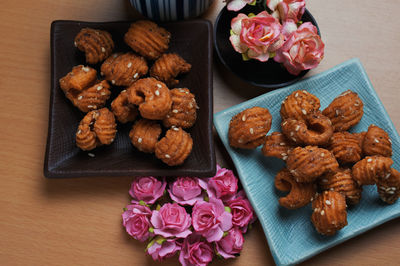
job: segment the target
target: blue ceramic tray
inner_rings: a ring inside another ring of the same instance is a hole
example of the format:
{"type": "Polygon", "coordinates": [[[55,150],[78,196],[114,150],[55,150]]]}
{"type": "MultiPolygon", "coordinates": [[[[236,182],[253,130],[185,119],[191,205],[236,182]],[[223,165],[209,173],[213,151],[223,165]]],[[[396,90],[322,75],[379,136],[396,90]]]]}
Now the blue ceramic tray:
{"type": "Polygon", "coordinates": [[[282,100],[293,91],[299,89],[305,89],[320,98],[322,110],[341,93],[349,89],[357,92],[364,103],[364,115],[359,124],[352,128],[352,132],[366,131],[370,124],[375,124],[387,131],[392,140],[394,167],[400,170],[400,138],[387,113],[373,88],[365,71],[358,59],[351,59],[329,70],[282,89],[267,93],[258,97],[227,109],[214,115],[214,124],[237,169],[241,182],[255,210],[264,230],[272,254],[277,265],[289,265],[299,263],[327,249],[358,235],[383,223],[400,216],[400,199],[393,205],[385,204],[380,200],[375,186],[364,186],[361,203],[348,209],[348,225],[331,238],[319,235],[313,227],[310,219],[312,211],[311,204],[295,211],[286,210],[278,205],[278,198],[283,195],[274,188],[274,178],[276,174],[284,165],[280,159],[263,157],[259,148],[255,150],[247,150],[233,149],[229,146],[228,133],[229,122],[232,116],[245,109],[255,106],[265,107],[269,109],[273,117],[271,132],[280,131],[280,116],[279,112],[282,100]]]}

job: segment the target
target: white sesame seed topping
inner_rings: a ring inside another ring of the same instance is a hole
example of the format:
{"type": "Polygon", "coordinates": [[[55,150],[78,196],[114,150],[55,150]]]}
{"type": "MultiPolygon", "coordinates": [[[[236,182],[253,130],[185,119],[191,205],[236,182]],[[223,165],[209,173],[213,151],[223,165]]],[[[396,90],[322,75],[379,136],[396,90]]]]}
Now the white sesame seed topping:
{"type": "Polygon", "coordinates": [[[126,89],[125,89],[121,91],[121,93],[125,93],[126,91],[126,89]]]}
{"type": "Polygon", "coordinates": [[[112,138],[111,141],[112,143],[114,140],[114,138],[112,138]]]}
{"type": "Polygon", "coordinates": [[[388,179],[391,175],[390,171],[385,177],[385,179],[388,179]]]}
{"type": "Polygon", "coordinates": [[[90,68],[89,70],[89,67],[82,67],[82,70],[86,72],[89,72],[90,68]]]}
{"type": "Polygon", "coordinates": [[[165,158],[169,158],[167,159],[171,158],[169,154],[165,154],[165,158]]]}
{"type": "Polygon", "coordinates": [[[303,109],[301,110],[304,115],[308,114],[307,113],[305,109],[303,109]]]}
{"type": "Polygon", "coordinates": [[[95,154],[91,153],[88,153],[88,156],[93,157],[91,158],[95,157],[95,154]]]}
{"type": "Polygon", "coordinates": [[[283,142],[282,142],[278,145],[282,146],[287,145],[283,142]]]}
{"type": "Polygon", "coordinates": [[[252,128],[249,129],[250,133],[250,134],[254,134],[254,129],[252,128]]]}
{"type": "Polygon", "coordinates": [[[296,92],[295,97],[298,97],[298,92],[296,92]]]}
{"type": "Polygon", "coordinates": [[[136,72],[133,76],[134,80],[135,79],[137,78],[139,74],[137,73],[136,72]]]}
{"type": "Polygon", "coordinates": [[[325,213],[325,211],[323,210],[319,213],[323,216],[325,213]]]}
{"type": "Polygon", "coordinates": [[[102,72],[99,73],[101,74],[99,75],[104,76],[104,73],[102,72]]]}
{"type": "Polygon", "coordinates": [[[81,94],[78,98],[78,100],[81,100],[83,97],[81,94]]]}
{"type": "Polygon", "coordinates": [[[286,161],[288,157],[289,156],[284,156],[283,155],[282,160],[285,160],[286,161]]]}
{"type": "Polygon", "coordinates": [[[244,114],[242,117],[242,121],[246,121],[246,116],[244,114]]]}
{"type": "Polygon", "coordinates": [[[114,84],[116,83],[115,80],[112,80],[111,83],[114,84]]]}
{"type": "Polygon", "coordinates": [[[80,128],[77,133],[78,134],[82,134],[80,133],[82,132],[80,128]]]}
{"type": "Polygon", "coordinates": [[[176,109],[172,110],[173,113],[176,113],[180,112],[176,109]]]}
{"type": "Polygon", "coordinates": [[[395,194],[395,191],[388,191],[385,193],[391,194],[395,194]]]}
{"type": "Polygon", "coordinates": [[[285,153],[281,153],[281,156],[287,156],[287,154],[285,153]]]}
{"type": "Polygon", "coordinates": [[[323,157],[326,155],[323,153],[321,153],[320,156],[323,157]]]}
{"type": "Polygon", "coordinates": [[[103,96],[107,94],[104,90],[103,92],[101,92],[102,97],[103,96]]]}
{"type": "Polygon", "coordinates": [[[130,61],[127,66],[129,68],[131,68],[132,64],[130,61]]]}
{"type": "Polygon", "coordinates": [[[305,90],[302,90],[303,93],[307,94],[309,93],[305,90]]]}
{"type": "Polygon", "coordinates": [[[335,112],[338,117],[339,114],[339,110],[337,109],[336,108],[335,112]]]}
{"type": "Polygon", "coordinates": [[[101,50],[104,54],[106,51],[107,50],[103,47],[101,47],[101,50]]]}
{"type": "Polygon", "coordinates": [[[328,205],[331,205],[331,201],[327,200],[324,202],[328,205]]]}
{"type": "Polygon", "coordinates": [[[356,106],[356,107],[360,105],[357,103],[355,103],[354,106],[356,106]]]}
{"type": "Polygon", "coordinates": [[[243,143],[243,141],[244,140],[240,139],[239,138],[238,143],[243,143]]]}
{"type": "Polygon", "coordinates": [[[297,125],[295,129],[295,131],[298,131],[300,129],[300,125],[297,125]]]}
{"type": "Polygon", "coordinates": [[[100,91],[103,87],[101,85],[97,87],[97,91],[100,91]]]}
{"type": "Polygon", "coordinates": [[[175,131],[179,131],[179,128],[175,127],[171,128],[175,131]]]}
{"type": "Polygon", "coordinates": [[[292,137],[292,139],[295,143],[297,141],[296,138],[292,137]]]}
{"type": "Polygon", "coordinates": [[[161,84],[157,84],[158,89],[159,88],[162,88],[162,85],[161,84]]]}
{"type": "Polygon", "coordinates": [[[389,137],[388,141],[391,143],[392,143],[392,141],[389,137]]]}
{"type": "Polygon", "coordinates": [[[187,91],[184,92],[187,94],[189,94],[189,92],[187,91]]]}
{"type": "Polygon", "coordinates": [[[379,140],[378,139],[374,139],[375,142],[378,143],[379,143],[379,140]]]}
{"type": "Polygon", "coordinates": [[[284,121],[282,124],[282,126],[285,126],[287,123],[287,121],[284,121]]]}
{"type": "Polygon", "coordinates": [[[157,89],[155,92],[156,97],[157,96],[161,95],[160,94],[160,93],[157,89]]]}
{"type": "Polygon", "coordinates": [[[95,106],[91,105],[86,106],[89,108],[93,108],[95,106]]]}
{"type": "Polygon", "coordinates": [[[372,159],[370,157],[368,160],[367,158],[367,162],[372,162],[372,159]]]}
{"type": "Polygon", "coordinates": [[[294,132],[290,132],[290,136],[294,136],[294,132]]]}
{"type": "Polygon", "coordinates": [[[74,41],[74,46],[77,47],[77,43],[75,42],[74,41]]]}
{"type": "Polygon", "coordinates": [[[140,138],[137,139],[138,143],[142,143],[142,138],[138,137],[140,138]]]}
{"type": "Polygon", "coordinates": [[[194,104],[190,103],[188,104],[189,108],[193,108],[193,105],[194,104]]]}

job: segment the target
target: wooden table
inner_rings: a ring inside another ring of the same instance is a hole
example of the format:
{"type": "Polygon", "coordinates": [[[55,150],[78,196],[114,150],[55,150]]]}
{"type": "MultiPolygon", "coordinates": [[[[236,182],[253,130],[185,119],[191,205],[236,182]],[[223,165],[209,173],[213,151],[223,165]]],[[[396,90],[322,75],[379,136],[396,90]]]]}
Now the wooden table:
{"type": "MultiPolygon", "coordinates": [[[[43,175],[43,162],[47,133],[50,84],[50,65],[49,34],[51,21],[59,19],[98,21],[126,20],[137,16],[126,1],[66,0],[53,1],[49,0],[21,1],[2,0],[0,15],[1,28],[0,51],[0,172],[1,176],[0,197],[0,265],[160,265],[144,254],[144,245],[128,237],[121,225],[121,210],[129,201],[128,190],[132,178],[89,178],[54,180],[45,179],[43,175]]],[[[353,57],[360,58],[380,98],[384,104],[396,127],[400,130],[400,74],[400,46],[399,1],[347,0],[326,1],[308,0],[307,7],[318,21],[326,47],[326,56],[318,68],[309,72],[308,77],[353,57]]],[[[400,219],[396,219],[314,257],[303,264],[317,265],[321,263],[341,265],[400,265],[400,219]]],[[[214,108],[216,112],[266,92],[266,90],[250,86],[233,76],[214,59],[214,108]]],[[[256,223],[254,229],[245,236],[246,241],[240,257],[226,262],[216,259],[212,265],[274,265],[260,224],[256,223]]],[[[233,164],[216,136],[217,156],[220,165],[232,168],[233,164]]],[[[204,17],[213,21],[224,4],[220,0],[216,0],[204,17]]],[[[167,265],[176,265],[176,260],[168,260],[167,265]]]]}

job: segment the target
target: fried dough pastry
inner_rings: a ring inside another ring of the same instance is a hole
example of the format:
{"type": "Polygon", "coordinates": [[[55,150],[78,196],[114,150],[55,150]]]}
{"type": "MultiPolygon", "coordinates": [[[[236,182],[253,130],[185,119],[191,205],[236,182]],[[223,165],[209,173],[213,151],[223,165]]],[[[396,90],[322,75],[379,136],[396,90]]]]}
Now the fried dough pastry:
{"type": "Polygon", "coordinates": [[[299,145],[323,145],[327,144],[333,133],[332,125],[330,120],[319,112],[310,113],[304,116],[304,120],[298,120],[291,118],[286,119],[282,122],[281,126],[283,134],[294,142],[299,145]]]}
{"type": "Polygon", "coordinates": [[[314,146],[306,146],[305,148],[297,147],[290,152],[287,161],[287,167],[297,182],[312,182],[318,178],[318,177],[327,172],[332,171],[332,172],[337,170],[339,165],[332,153],[325,149],[314,146]]]}
{"type": "Polygon", "coordinates": [[[130,122],[135,120],[138,114],[138,111],[136,106],[128,102],[128,94],[126,90],[124,90],[112,101],[111,106],[112,111],[117,119],[120,123],[125,123],[130,122]]]}
{"type": "Polygon", "coordinates": [[[154,60],[161,56],[168,48],[169,43],[171,35],[167,30],[159,26],[153,22],[148,20],[140,20],[131,24],[129,29],[127,33],[125,34],[124,39],[127,45],[129,46],[136,52],[148,59],[154,60]]]}
{"type": "Polygon", "coordinates": [[[165,83],[169,86],[173,86],[178,85],[179,81],[175,79],[179,74],[183,74],[189,72],[192,66],[186,62],[183,58],[178,55],[174,53],[166,53],[156,60],[150,70],[150,76],[155,78],[165,83]]]}
{"type": "Polygon", "coordinates": [[[91,111],[87,113],[80,123],[76,135],[76,142],[77,146],[83,150],[91,150],[99,146],[103,145],[107,145],[111,144],[114,140],[117,131],[116,126],[115,119],[113,113],[106,108],[101,108],[103,109],[91,111]]]}
{"type": "Polygon", "coordinates": [[[106,31],[95,29],[87,28],[83,28],[77,35],[74,40],[74,44],[77,48],[85,53],[86,58],[86,62],[90,64],[95,64],[104,60],[109,57],[112,52],[114,48],[114,43],[111,34],[106,31]]]}
{"type": "Polygon", "coordinates": [[[142,57],[129,52],[130,53],[118,53],[114,54],[105,60],[101,67],[101,71],[102,75],[104,75],[106,80],[110,81],[113,85],[122,86],[130,86],[141,77],[147,74],[148,68],[146,60],[142,57]]]}
{"type": "Polygon", "coordinates": [[[267,134],[271,127],[272,117],[268,109],[260,107],[251,107],[253,108],[246,109],[232,117],[230,122],[228,135],[229,139],[230,146],[238,148],[248,149],[252,149],[257,147],[265,142],[267,134]]]}
{"type": "Polygon", "coordinates": [[[318,232],[323,235],[334,235],[337,231],[341,229],[347,225],[347,217],[346,204],[345,197],[341,193],[334,191],[325,191],[320,194],[313,200],[312,205],[313,212],[311,218],[311,220],[315,227],[318,232]]]}
{"type": "Polygon", "coordinates": [[[352,168],[352,176],[356,181],[360,185],[372,185],[376,183],[378,179],[385,177],[390,173],[391,165],[393,164],[393,160],[389,157],[377,156],[368,156],[356,163],[352,168]]]}
{"type": "Polygon", "coordinates": [[[60,80],[60,87],[64,92],[66,96],[73,104],[75,106],[83,112],[87,112],[98,109],[103,107],[111,95],[110,88],[109,84],[104,80],[99,82],[96,77],[97,71],[91,68],[80,65],[73,67],[72,71],[62,78],[60,80]]]}
{"type": "Polygon", "coordinates": [[[370,125],[366,134],[364,138],[362,149],[364,154],[367,155],[378,155],[386,157],[391,157],[392,155],[392,148],[391,141],[389,137],[388,133],[379,127],[374,125],[370,125]]]}
{"type": "Polygon", "coordinates": [[[183,164],[186,159],[192,151],[193,141],[189,133],[185,132],[182,128],[173,127],[166,132],[166,136],[162,138],[159,142],[156,143],[155,152],[156,157],[163,161],[165,163],[170,166],[174,166],[183,164]]]}
{"type": "Polygon", "coordinates": [[[345,131],[358,123],[361,119],[363,115],[363,103],[358,94],[350,90],[347,90],[334,99],[331,103],[327,108],[323,110],[322,114],[328,117],[331,121],[335,132],[338,131],[345,131]]]}
{"type": "Polygon", "coordinates": [[[282,133],[278,132],[274,132],[270,135],[266,136],[266,140],[261,150],[264,156],[280,158],[280,159],[287,160],[289,152],[294,148],[296,147],[294,143],[290,140],[285,137],[282,133]]]}
{"type": "Polygon", "coordinates": [[[340,169],[336,172],[327,174],[323,176],[318,181],[319,187],[323,190],[329,190],[339,192],[343,194],[346,198],[346,200],[349,204],[354,205],[358,204],[361,198],[362,187],[358,186],[358,185],[352,177],[351,174],[351,170],[347,168],[348,169],[340,169]]]}
{"type": "Polygon", "coordinates": [[[332,137],[330,141],[329,149],[334,155],[338,161],[345,164],[348,163],[356,163],[361,159],[362,155],[362,150],[360,145],[360,141],[359,137],[355,135],[345,131],[341,132],[335,132],[332,137]]]}
{"type": "Polygon", "coordinates": [[[380,198],[385,202],[389,204],[392,204],[397,201],[397,200],[400,196],[400,172],[393,168],[392,168],[390,172],[384,178],[380,178],[377,183],[377,188],[380,198]]]}
{"type": "Polygon", "coordinates": [[[131,86],[127,89],[128,97],[128,101],[132,104],[139,106],[139,111],[142,117],[153,120],[160,120],[164,119],[171,109],[172,101],[170,96],[170,92],[168,88],[164,83],[153,78],[145,78],[137,81],[131,86]]]}
{"type": "Polygon", "coordinates": [[[197,118],[197,110],[198,106],[197,105],[194,94],[190,93],[189,89],[185,88],[178,88],[170,90],[170,92],[172,103],[171,109],[163,120],[163,125],[168,128],[172,126],[180,127],[185,128],[189,128],[193,126],[197,118]]]}
{"type": "Polygon", "coordinates": [[[292,118],[296,120],[304,120],[306,115],[314,112],[319,110],[320,106],[320,102],[318,98],[314,95],[304,90],[297,90],[285,98],[285,99],[282,103],[280,111],[281,117],[283,121],[288,118],[292,118]]]}
{"type": "Polygon", "coordinates": [[[279,204],[284,207],[288,209],[296,209],[304,206],[311,202],[312,197],[316,194],[316,186],[312,183],[300,183],[296,182],[290,173],[288,169],[284,168],[280,171],[279,171],[275,178],[275,186],[278,190],[283,191],[290,191],[286,196],[279,199],[279,204]]]}
{"type": "Polygon", "coordinates": [[[155,147],[162,130],[160,125],[155,121],[153,120],[141,119],[134,124],[129,134],[132,143],[137,149],[146,153],[154,153],[155,147]]]}

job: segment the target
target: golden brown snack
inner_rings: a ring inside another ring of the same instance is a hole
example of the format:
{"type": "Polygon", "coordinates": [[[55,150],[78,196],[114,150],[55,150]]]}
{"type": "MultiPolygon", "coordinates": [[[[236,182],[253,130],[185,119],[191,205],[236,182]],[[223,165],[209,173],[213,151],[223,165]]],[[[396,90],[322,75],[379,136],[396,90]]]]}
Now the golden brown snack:
{"type": "Polygon", "coordinates": [[[125,123],[130,122],[135,120],[138,114],[138,111],[136,106],[128,102],[128,94],[126,90],[124,90],[112,101],[111,106],[112,111],[117,119],[120,123],[125,123]]]}
{"type": "Polygon", "coordinates": [[[338,131],[345,131],[358,123],[361,119],[363,115],[363,103],[358,94],[350,90],[347,90],[334,99],[331,103],[327,108],[323,110],[322,114],[328,117],[331,121],[335,132],[338,131]]]}
{"type": "Polygon", "coordinates": [[[352,168],[352,176],[356,181],[360,185],[372,185],[376,183],[379,178],[383,178],[387,176],[390,172],[391,166],[393,164],[393,160],[389,157],[377,156],[368,156],[363,159],[355,164],[352,168]]]}
{"type": "Polygon", "coordinates": [[[358,186],[358,185],[352,177],[351,174],[351,170],[347,168],[348,169],[340,169],[336,172],[327,174],[322,176],[318,181],[319,187],[323,190],[330,190],[342,193],[346,197],[346,201],[350,204],[354,205],[358,204],[361,198],[362,187],[358,186]]]}
{"type": "Polygon", "coordinates": [[[103,80],[104,81],[99,82],[77,94],[73,100],[73,104],[79,109],[83,112],[87,112],[98,109],[104,107],[111,94],[110,90],[110,86],[107,81],[103,80]]]}
{"type": "Polygon", "coordinates": [[[116,126],[115,119],[113,113],[106,108],[101,108],[103,109],[91,111],[87,113],[80,123],[76,135],[76,142],[77,146],[83,150],[91,150],[99,146],[103,145],[107,145],[111,144],[114,140],[117,131],[116,126]]]}
{"type": "Polygon", "coordinates": [[[320,176],[325,173],[330,171],[332,172],[337,170],[339,166],[338,163],[332,153],[325,149],[314,146],[306,146],[305,148],[297,147],[290,152],[287,161],[287,167],[297,182],[312,182],[320,176]]]}
{"type": "Polygon", "coordinates": [[[148,153],[153,153],[155,149],[156,144],[161,133],[161,126],[157,122],[153,120],[141,119],[134,124],[129,134],[132,144],[139,150],[148,153]]]}
{"type": "Polygon", "coordinates": [[[296,120],[304,120],[307,114],[315,112],[319,110],[320,106],[320,102],[318,98],[314,95],[304,90],[298,90],[286,97],[286,98],[282,103],[280,111],[281,117],[283,121],[288,118],[292,118],[296,120]]]}
{"type": "Polygon", "coordinates": [[[192,66],[186,62],[183,58],[178,55],[174,53],[166,53],[156,60],[150,70],[150,76],[155,78],[165,83],[169,86],[173,86],[178,85],[179,81],[175,79],[179,74],[183,74],[189,72],[192,66]]]}
{"type": "Polygon", "coordinates": [[[74,96],[81,91],[91,86],[96,82],[97,78],[97,71],[89,66],[77,65],[72,68],[71,72],[70,72],[59,80],[60,86],[66,95],[69,100],[70,98],[69,94],[73,94],[74,96]]]}
{"type": "Polygon", "coordinates": [[[284,168],[279,171],[275,178],[275,186],[278,190],[285,191],[290,191],[286,196],[279,199],[279,204],[284,207],[288,209],[296,209],[304,206],[311,202],[312,198],[316,192],[316,186],[312,183],[300,183],[296,182],[290,173],[288,169],[284,168]]]}
{"type": "Polygon", "coordinates": [[[331,122],[328,118],[324,116],[319,112],[310,113],[304,116],[304,120],[298,120],[291,118],[286,119],[281,123],[282,132],[286,137],[294,142],[299,145],[323,145],[327,144],[333,134],[333,130],[331,122]]]}
{"type": "Polygon", "coordinates": [[[161,56],[168,48],[169,43],[171,35],[168,31],[151,21],[147,20],[140,20],[131,24],[129,29],[127,33],[125,34],[124,39],[127,45],[129,46],[136,52],[148,59],[154,60],[161,56]]]}
{"type": "Polygon", "coordinates": [[[148,68],[146,60],[142,57],[129,52],[130,53],[117,53],[112,55],[108,58],[104,62],[101,67],[101,71],[102,75],[104,75],[106,80],[110,81],[113,85],[122,86],[130,86],[141,77],[147,74],[148,68]]]}
{"type": "Polygon", "coordinates": [[[360,140],[358,136],[345,131],[341,132],[335,132],[332,137],[330,141],[329,149],[334,155],[339,162],[344,163],[356,163],[361,159],[362,155],[362,150],[360,144],[360,140]]]}
{"type": "Polygon", "coordinates": [[[264,144],[261,150],[264,156],[280,158],[280,159],[287,160],[289,152],[294,148],[296,147],[294,143],[290,140],[285,137],[282,133],[278,132],[273,132],[272,134],[267,136],[264,144]]]}
{"type": "Polygon", "coordinates": [[[189,133],[185,132],[183,129],[179,128],[173,127],[166,132],[166,136],[156,143],[155,152],[156,157],[163,161],[165,163],[170,166],[174,166],[183,164],[186,159],[192,151],[193,141],[189,133]]]}
{"type": "Polygon", "coordinates": [[[168,88],[164,83],[153,78],[145,78],[137,81],[131,86],[127,89],[128,97],[128,101],[133,104],[139,106],[139,111],[142,117],[153,120],[160,120],[164,119],[171,109],[172,101],[170,96],[170,92],[168,88]]]}
{"type": "Polygon", "coordinates": [[[197,118],[197,109],[198,107],[195,98],[194,94],[190,93],[189,89],[185,88],[178,88],[170,90],[170,92],[172,103],[171,109],[163,120],[163,125],[168,128],[172,126],[180,127],[185,128],[189,128],[193,126],[197,118]]]}
{"type": "Polygon", "coordinates": [[[266,135],[271,127],[272,117],[268,109],[260,107],[251,107],[253,108],[246,109],[232,117],[230,122],[228,135],[229,139],[230,146],[238,148],[251,149],[255,148],[264,143],[266,139],[266,135]]]}
{"type": "Polygon", "coordinates": [[[318,232],[323,235],[334,235],[337,231],[341,229],[347,225],[347,217],[346,204],[345,197],[341,193],[334,191],[325,191],[320,194],[313,200],[312,204],[313,212],[311,218],[311,220],[315,227],[318,232]]]}
{"type": "Polygon", "coordinates": [[[397,201],[397,200],[400,196],[400,172],[393,168],[392,168],[390,172],[384,177],[379,179],[377,183],[377,188],[380,198],[385,202],[389,204],[392,204],[397,201]]]}
{"type": "Polygon", "coordinates": [[[386,157],[391,157],[392,155],[392,144],[390,139],[388,133],[379,127],[374,125],[370,125],[366,134],[365,135],[362,148],[364,154],[367,155],[378,155],[386,157]]]}
{"type": "Polygon", "coordinates": [[[86,58],[86,62],[90,64],[95,64],[104,60],[109,57],[112,52],[114,48],[114,43],[111,34],[106,31],[95,29],[87,28],[83,28],[77,35],[74,40],[74,44],[77,48],[85,53],[86,58]]]}

